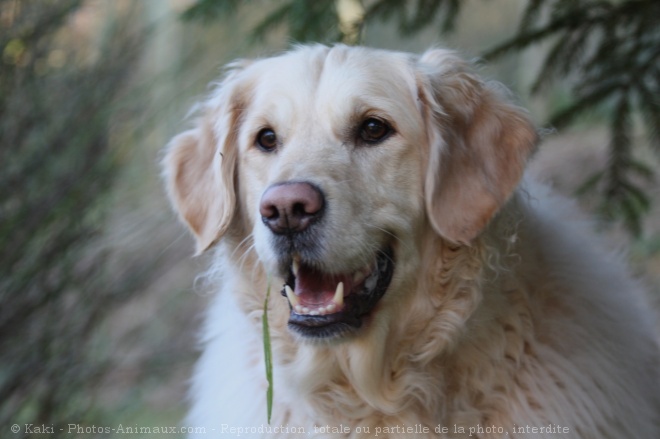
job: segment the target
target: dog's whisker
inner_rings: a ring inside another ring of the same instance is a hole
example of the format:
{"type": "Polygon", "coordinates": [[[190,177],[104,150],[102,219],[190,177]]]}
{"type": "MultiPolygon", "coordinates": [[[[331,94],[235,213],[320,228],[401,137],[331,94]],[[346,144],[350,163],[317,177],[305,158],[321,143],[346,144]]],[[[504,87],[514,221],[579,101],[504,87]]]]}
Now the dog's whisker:
{"type": "Polygon", "coordinates": [[[412,251],[413,244],[409,242],[406,242],[400,238],[400,237],[384,228],[378,226],[371,223],[365,222],[364,225],[371,228],[381,231],[387,235],[391,237],[399,243],[402,248],[408,251],[412,251]]]}
{"type": "Polygon", "coordinates": [[[368,222],[364,222],[364,225],[371,228],[376,229],[381,231],[387,235],[393,238],[397,241],[402,244],[406,244],[399,237],[392,232],[384,228],[368,222]]]}
{"type": "Polygon", "coordinates": [[[252,251],[254,251],[255,245],[254,237],[252,233],[251,233],[239,243],[229,257],[233,259],[238,251],[242,251],[238,259],[238,265],[242,268],[247,260],[247,258],[252,251]]]}
{"type": "Polygon", "coordinates": [[[240,269],[242,270],[244,266],[247,261],[247,259],[251,252],[253,252],[255,247],[255,243],[252,243],[244,250],[238,260],[238,264],[240,269]]]}
{"type": "Polygon", "coordinates": [[[170,244],[165,247],[158,253],[157,257],[158,259],[161,257],[168,251],[183,238],[188,234],[182,231],[177,237],[172,240],[170,244]]]}
{"type": "Polygon", "coordinates": [[[254,244],[253,233],[250,233],[242,240],[241,241],[232,252],[230,255],[230,259],[234,257],[236,252],[240,250],[242,246],[248,243],[248,241],[252,240],[252,245],[254,244]]]}

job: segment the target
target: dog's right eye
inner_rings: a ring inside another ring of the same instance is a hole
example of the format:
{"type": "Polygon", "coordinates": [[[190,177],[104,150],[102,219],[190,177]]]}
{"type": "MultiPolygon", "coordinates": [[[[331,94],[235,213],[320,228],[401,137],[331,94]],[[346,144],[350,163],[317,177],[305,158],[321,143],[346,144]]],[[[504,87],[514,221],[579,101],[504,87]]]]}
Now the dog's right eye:
{"type": "Polygon", "coordinates": [[[268,152],[272,152],[277,146],[277,137],[275,133],[272,129],[268,128],[264,128],[258,133],[256,141],[259,147],[264,151],[268,152]]]}

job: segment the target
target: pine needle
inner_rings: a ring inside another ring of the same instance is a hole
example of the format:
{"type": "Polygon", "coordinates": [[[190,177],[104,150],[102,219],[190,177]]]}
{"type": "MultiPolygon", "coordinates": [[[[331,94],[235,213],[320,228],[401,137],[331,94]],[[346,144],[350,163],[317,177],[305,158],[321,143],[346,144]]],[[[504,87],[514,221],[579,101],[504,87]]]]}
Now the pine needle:
{"type": "Polygon", "coordinates": [[[272,411],[273,395],[273,385],[272,362],[272,357],[268,316],[268,302],[270,294],[270,281],[269,279],[262,317],[262,326],[264,349],[266,376],[268,383],[268,387],[266,395],[267,405],[267,418],[268,424],[270,424],[272,411]]]}

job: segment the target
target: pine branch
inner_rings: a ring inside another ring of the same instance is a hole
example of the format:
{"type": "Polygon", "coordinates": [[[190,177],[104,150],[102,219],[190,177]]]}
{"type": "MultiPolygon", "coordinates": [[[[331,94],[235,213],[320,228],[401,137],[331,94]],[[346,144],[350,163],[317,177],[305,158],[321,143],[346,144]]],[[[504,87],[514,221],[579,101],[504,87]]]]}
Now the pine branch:
{"type": "Polygon", "coordinates": [[[642,114],[645,122],[648,127],[647,131],[650,144],[656,152],[660,154],[660,92],[657,86],[653,92],[645,83],[641,81],[635,84],[638,97],[639,104],[642,109],[642,114]]]}
{"type": "Polygon", "coordinates": [[[648,182],[651,182],[655,180],[655,172],[653,168],[647,164],[636,160],[631,159],[624,165],[630,172],[632,174],[636,175],[640,178],[648,182]]]}
{"type": "Polygon", "coordinates": [[[302,41],[306,42],[311,41],[321,42],[338,41],[341,36],[339,30],[339,19],[337,13],[335,0],[316,0],[312,3],[307,0],[294,0],[292,3],[292,12],[288,24],[291,36],[297,41],[302,41]]]}
{"type": "Polygon", "coordinates": [[[575,192],[575,195],[582,196],[589,192],[593,191],[597,187],[599,183],[604,180],[605,175],[605,171],[600,170],[596,172],[586,179],[578,188],[575,192]]]}
{"type": "Polygon", "coordinates": [[[609,167],[607,196],[614,199],[618,194],[620,184],[623,180],[623,170],[630,157],[631,135],[631,123],[630,105],[625,87],[619,90],[618,102],[617,102],[613,112],[610,127],[611,131],[610,152],[611,152],[609,167]]]}
{"type": "Polygon", "coordinates": [[[418,0],[415,9],[415,13],[411,20],[404,20],[399,21],[403,24],[400,26],[403,35],[410,35],[416,33],[416,29],[426,27],[435,18],[442,6],[443,2],[442,0],[418,0]]]}
{"type": "MultiPolygon", "coordinates": [[[[633,19],[640,13],[639,8],[647,4],[650,0],[628,0],[616,6],[606,1],[586,1],[580,2],[570,1],[560,2],[554,12],[553,16],[547,24],[530,30],[531,24],[527,24],[524,31],[520,32],[508,40],[497,45],[483,54],[484,58],[489,59],[496,58],[512,51],[519,51],[543,40],[557,33],[574,31],[584,26],[592,26],[617,23],[624,23],[628,20],[633,19]],[[564,7],[560,6],[564,2],[564,7]]],[[[531,16],[538,17],[540,11],[535,11],[531,16]]],[[[528,7],[538,5],[534,3],[528,7]]]]}
{"type": "Polygon", "coordinates": [[[262,41],[268,33],[273,31],[274,29],[283,25],[291,12],[292,8],[292,3],[286,3],[271,13],[251,31],[253,41],[262,41]]]}
{"type": "Polygon", "coordinates": [[[197,0],[197,2],[184,11],[181,16],[182,19],[188,21],[200,21],[204,23],[209,23],[215,20],[226,18],[234,15],[242,4],[249,3],[251,0],[219,0],[197,0]]]}
{"type": "Polygon", "coordinates": [[[399,0],[377,0],[365,9],[365,21],[373,21],[377,20],[384,21],[397,17],[407,17],[406,3],[399,0]]]}
{"type": "Polygon", "coordinates": [[[631,152],[632,120],[631,107],[628,94],[626,89],[622,89],[619,94],[617,103],[612,114],[611,127],[610,159],[608,164],[606,195],[603,205],[603,209],[611,219],[621,219],[631,233],[635,236],[640,236],[642,231],[641,221],[644,215],[648,213],[651,206],[650,199],[638,185],[631,183],[630,174],[634,173],[645,179],[649,179],[649,168],[633,160],[631,152]]]}
{"type": "Polygon", "coordinates": [[[532,93],[538,93],[543,86],[547,85],[553,80],[559,77],[567,76],[575,67],[583,56],[591,33],[591,29],[588,25],[574,32],[569,32],[559,38],[546,56],[540,72],[531,87],[532,93]]]}
{"type": "Polygon", "coordinates": [[[458,15],[460,13],[460,9],[461,5],[460,0],[449,0],[447,3],[447,10],[443,22],[441,26],[441,33],[449,33],[454,31],[458,15]]]}
{"type": "MultiPolygon", "coordinates": [[[[22,6],[27,9],[39,7],[44,9],[37,14],[36,20],[24,20],[28,23],[24,26],[16,23],[3,29],[3,33],[7,32],[0,41],[0,47],[4,48],[9,40],[14,39],[19,39],[28,44],[34,43],[39,39],[54,32],[68,16],[81,6],[83,0],[61,0],[60,2],[51,5],[47,4],[37,5],[26,2],[22,6]]],[[[23,12],[20,16],[29,16],[29,12],[23,12]]]]}
{"type": "Polygon", "coordinates": [[[316,41],[327,42],[338,41],[341,37],[339,30],[339,23],[334,0],[318,0],[311,2],[304,0],[289,0],[261,21],[251,32],[253,41],[262,41],[272,32],[278,28],[286,25],[290,36],[294,41],[303,42],[316,41]]]}
{"type": "Polygon", "coordinates": [[[536,22],[541,11],[544,6],[545,6],[546,0],[529,0],[528,5],[524,12],[519,24],[518,33],[523,33],[527,32],[534,22],[536,22]]]}
{"type": "Polygon", "coordinates": [[[613,95],[616,91],[620,89],[621,85],[617,78],[605,84],[600,84],[594,89],[587,94],[578,97],[573,104],[564,109],[558,111],[551,116],[549,124],[557,128],[562,128],[574,121],[574,119],[587,111],[600,105],[613,95]]]}
{"type": "Polygon", "coordinates": [[[531,45],[539,42],[561,31],[571,31],[576,29],[582,25],[583,16],[581,14],[577,16],[567,15],[556,18],[545,26],[519,34],[487,51],[481,56],[486,59],[493,59],[513,51],[520,51],[531,45]]]}

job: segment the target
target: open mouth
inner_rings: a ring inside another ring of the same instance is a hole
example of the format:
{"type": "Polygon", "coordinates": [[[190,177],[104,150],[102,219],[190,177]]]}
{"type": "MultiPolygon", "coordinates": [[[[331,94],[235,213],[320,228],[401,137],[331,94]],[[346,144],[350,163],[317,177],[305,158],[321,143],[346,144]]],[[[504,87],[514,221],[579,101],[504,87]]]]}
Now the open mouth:
{"type": "Polygon", "coordinates": [[[289,299],[290,311],[289,328],[300,335],[311,338],[338,338],[354,332],[362,326],[364,318],[370,314],[385,293],[391,281],[394,269],[394,253],[392,247],[389,246],[379,252],[372,262],[361,269],[352,273],[338,274],[328,274],[308,265],[294,255],[288,278],[282,290],[281,294],[289,299]]]}

